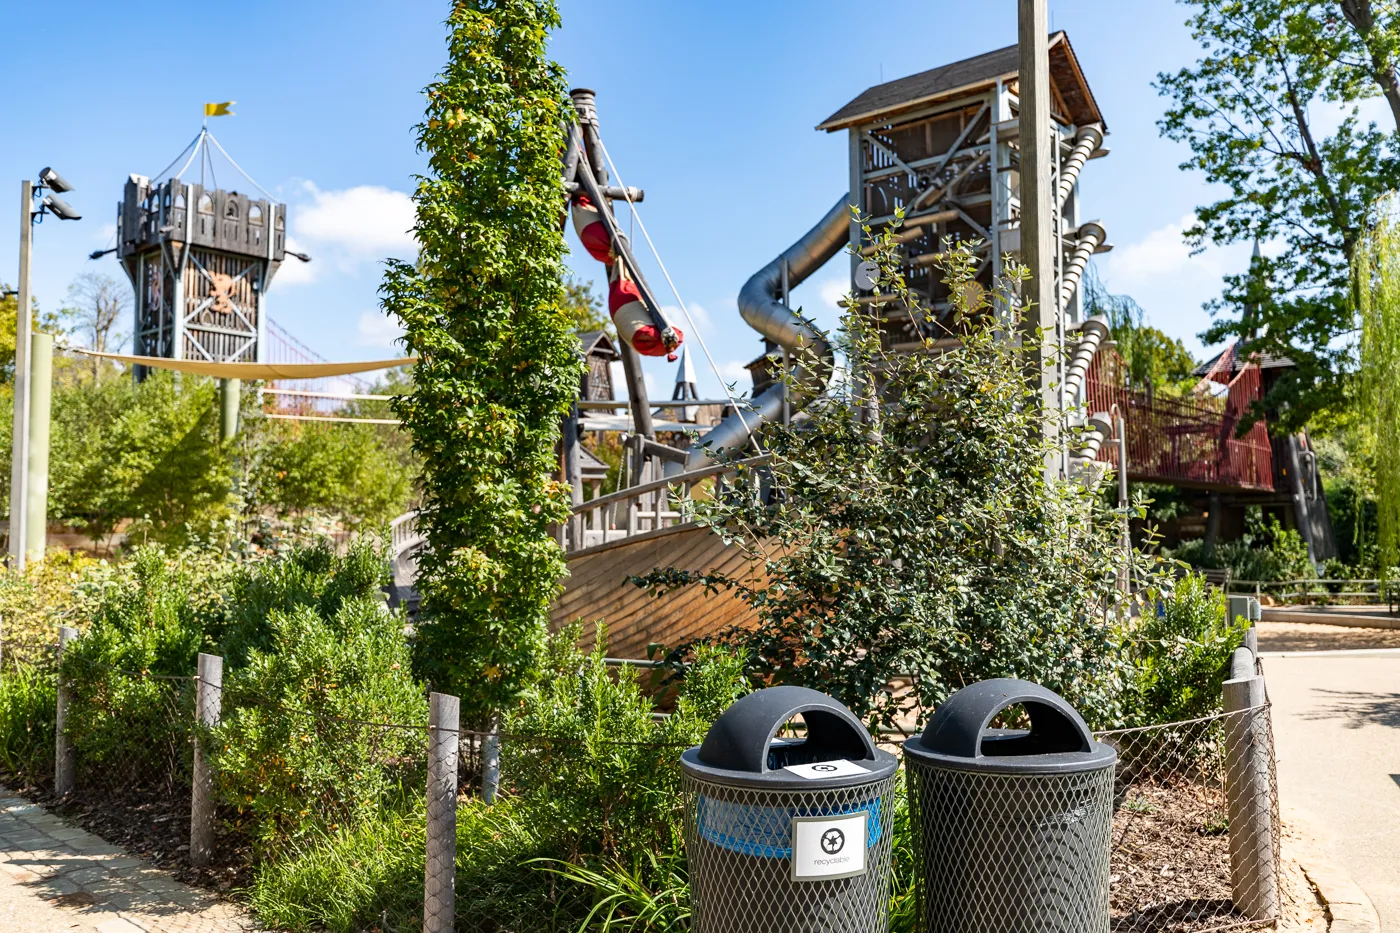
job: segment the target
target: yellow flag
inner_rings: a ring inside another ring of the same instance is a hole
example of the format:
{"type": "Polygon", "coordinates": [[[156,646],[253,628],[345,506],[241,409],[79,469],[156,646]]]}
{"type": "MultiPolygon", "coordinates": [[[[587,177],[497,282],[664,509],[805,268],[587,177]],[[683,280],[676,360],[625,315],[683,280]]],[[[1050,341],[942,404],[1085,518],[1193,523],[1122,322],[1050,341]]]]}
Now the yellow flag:
{"type": "Polygon", "coordinates": [[[235,115],[229,108],[234,105],[237,101],[228,101],[217,103],[204,103],[204,117],[230,115],[235,115]]]}

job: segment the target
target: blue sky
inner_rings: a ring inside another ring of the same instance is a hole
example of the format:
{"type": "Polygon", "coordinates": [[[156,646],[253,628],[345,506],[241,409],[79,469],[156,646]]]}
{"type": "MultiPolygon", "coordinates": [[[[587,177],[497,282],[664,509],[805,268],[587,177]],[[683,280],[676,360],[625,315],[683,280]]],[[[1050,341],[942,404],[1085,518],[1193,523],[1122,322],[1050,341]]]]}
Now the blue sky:
{"type": "MultiPolygon", "coordinates": [[[[127,173],[156,173],[199,129],[202,102],[235,99],[237,116],[210,121],[224,146],[259,183],[288,202],[292,241],[315,258],[309,266],[288,262],[268,295],[270,315],[329,359],[393,356],[394,325],[378,311],[376,292],[385,256],[411,256],[409,190],[423,163],[410,130],[421,114],[420,92],[444,60],[444,2],[208,2],[198,6],[161,2],[47,4],[40,23],[20,22],[21,4],[6,4],[0,18],[5,35],[30,35],[18,53],[0,57],[0,125],[8,129],[1,157],[0,281],[15,280],[15,202],[19,180],[52,163],[77,187],[67,198],[85,217],[75,224],[47,220],[36,233],[34,291],[44,309],[58,307],[73,276],[93,268],[120,277],[116,260],[87,261],[88,252],[111,245],[116,204],[127,173]]],[[[758,353],[760,340],[741,322],[733,301],[745,279],[816,222],[846,184],[846,137],[815,132],[813,127],[865,87],[1012,43],[1016,34],[1015,3],[884,2],[873,16],[849,1],[668,3],[631,0],[560,0],[564,24],[551,45],[574,85],[596,89],[604,139],[625,181],[647,190],[642,216],[686,303],[691,305],[725,380],[749,386],[738,366],[758,353]]],[[[1220,276],[1247,265],[1248,244],[1190,257],[1178,234],[1196,206],[1211,197],[1199,176],[1177,170],[1186,151],[1156,134],[1163,103],[1151,86],[1155,73],[1194,62],[1198,52],[1184,26],[1185,9],[1168,0],[1049,0],[1053,27],[1067,31],[1108,122],[1111,157],[1090,163],[1082,179],[1084,216],[1101,218],[1116,249],[1097,261],[1109,288],[1136,296],[1154,323],[1201,353],[1196,334],[1209,322],[1200,304],[1219,292],[1220,276]]],[[[794,299],[826,327],[835,324],[845,265],[835,261],[794,292],[794,299]]],[[[652,360],[648,382],[669,397],[675,366],[652,360]]],[[[579,277],[603,283],[602,269],[578,249],[570,260],[579,277]]],[[[658,297],[675,302],[653,261],[642,259],[658,297]]],[[[719,380],[695,357],[702,395],[720,392],[719,380]]]]}

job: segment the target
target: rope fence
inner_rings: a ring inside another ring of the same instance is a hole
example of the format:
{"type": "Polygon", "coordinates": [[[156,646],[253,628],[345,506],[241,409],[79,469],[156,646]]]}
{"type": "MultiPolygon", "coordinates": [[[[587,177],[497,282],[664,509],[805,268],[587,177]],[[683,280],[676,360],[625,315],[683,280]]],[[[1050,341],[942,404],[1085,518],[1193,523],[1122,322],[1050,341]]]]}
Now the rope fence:
{"type": "MultiPolygon", "coordinates": [[[[95,663],[70,650],[78,633],[65,628],[56,644],[23,647],[0,656],[0,678],[52,677],[57,686],[57,709],[35,712],[32,732],[48,751],[0,761],[0,776],[95,833],[193,881],[226,890],[243,886],[270,850],[270,831],[298,841],[299,826],[258,809],[257,793],[279,788],[287,797],[279,812],[301,812],[323,832],[354,824],[370,809],[392,805],[422,823],[421,891],[403,892],[377,918],[379,930],[577,931],[599,895],[555,869],[527,863],[570,860],[569,853],[518,853],[521,870],[545,872],[551,880],[534,902],[496,895],[475,869],[479,853],[458,844],[467,817],[531,789],[549,799],[553,780],[568,780],[584,743],[592,755],[622,756],[649,769],[675,767],[682,744],[523,734],[490,722],[463,725],[456,696],[431,693],[421,722],[385,722],[233,696],[225,689],[222,658],[202,653],[189,675],[157,674],[95,663]],[[223,725],[240,717],[286,730],[286,750],[261,761],[263,788],[222,785],[210,744],[223,725]],[[303,743],[322,755],[311,778],[287,784],[285,761],[303,743]]],[[[1116,748],[1109,889],[1113,933],[1182,933],[1268,926],[1281,918],[1279,813],[1270,713],[1261,667],[1251,648],[1240,648],[1221,690],[1223,712],[1194,720],[1097,733],[1099,740],[1116,748]]],[[[683,802],[677,778],[675,800],[649,798],[640,831],[650,852],[678,851],[683,802]]]]}

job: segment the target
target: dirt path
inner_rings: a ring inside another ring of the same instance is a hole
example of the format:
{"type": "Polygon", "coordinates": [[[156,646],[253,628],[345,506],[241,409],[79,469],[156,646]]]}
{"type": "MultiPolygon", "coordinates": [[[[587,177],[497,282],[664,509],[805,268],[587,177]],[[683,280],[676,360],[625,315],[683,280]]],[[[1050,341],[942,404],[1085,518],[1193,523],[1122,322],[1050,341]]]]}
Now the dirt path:
{"type": "Polygon", "coordinates": [[[60,930],[92,933],[250,933],[258,928],[238,909],[181,883],[92,835],[68,825],[48,811],[0,788],[0,929],[8,933],[53,933],[60,930]]]}

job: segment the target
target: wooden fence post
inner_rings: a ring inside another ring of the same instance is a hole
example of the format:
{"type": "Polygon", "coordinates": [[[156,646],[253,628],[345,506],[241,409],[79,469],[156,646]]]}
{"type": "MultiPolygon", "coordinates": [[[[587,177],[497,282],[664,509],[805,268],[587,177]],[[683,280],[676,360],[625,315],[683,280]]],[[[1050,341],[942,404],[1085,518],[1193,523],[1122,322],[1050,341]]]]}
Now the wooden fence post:
{"type": "Polygon", "coordinates": [[[431,692],[429,714],[427,811],[424,904],[424,933],[452,933],[454,925],[455,897],[456,810],[459,743],[459,697],[431,692]]]}
{"type": "Polygon", "coordinates": [[[72,793],[76,785],[76,756],[66,733],[67,712],[71,699],[69,689],[63,673],[63,658],[67,645],[78,636],[77,630],[69,626],[59,626],[58,669],[56,700],[55,763],[55,792],[60,796],[72,793]]]}
{"type": "Polygon", "coordinates": [[[1223,687],[1225,719],[1225,769],[1232,893],[1234,906],[1249,919],[1259,921],[1276,919],[1279,915],[1274,851],[1270,734],[1264,680],[1257,675],[1226,680],[1223,687]]]}
{"type": "MultiPolygon", "coordinates": [[[[190,837],[190,862],[193,867],[206,867],[212,859],[215,833],[215,812],[213,776],[205,756],[201,738],[197,731],[194,745],[190,837]]],[[[198,657],[195,711],[197,726],[211,729],[219,724],[221,711],[223,657],[200,653],[198,657]]]]}

